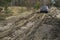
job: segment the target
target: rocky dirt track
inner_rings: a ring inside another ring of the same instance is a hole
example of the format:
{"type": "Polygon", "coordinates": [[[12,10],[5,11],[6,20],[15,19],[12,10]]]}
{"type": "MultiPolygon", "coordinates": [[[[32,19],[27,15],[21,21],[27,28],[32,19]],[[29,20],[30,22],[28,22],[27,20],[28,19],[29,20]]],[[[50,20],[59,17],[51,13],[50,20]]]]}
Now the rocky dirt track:
{"type": "Polygon", "coordinates": [[[33,13],[25,17],[17,17],[16,15],[16,17],[5,21],[4,24],[5,25],[2,24],[1,26],[3,26],[2,25],[4,26],[3,27],[1,27],[0,28],[0,40],[60,40],[60,31],[59,27],[60,29],[59,25],[60,23],[57,19],[56,15],[59,15],[60,11],[59,13],[60,9],[59,11],[56,7],[52,7],[50,10],[49,14],[36,13],[36,12],[33,13]]]}

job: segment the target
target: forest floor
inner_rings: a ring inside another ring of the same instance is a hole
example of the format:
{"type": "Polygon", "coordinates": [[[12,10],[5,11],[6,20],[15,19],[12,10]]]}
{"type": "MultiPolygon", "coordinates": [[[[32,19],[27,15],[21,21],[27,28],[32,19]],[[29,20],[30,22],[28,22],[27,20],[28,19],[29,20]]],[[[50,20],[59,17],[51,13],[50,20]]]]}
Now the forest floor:
{"type": "MultiPolygon", "coordinates": [[[[50,8],[50,12],[48,14],[43,14],[43,13],[37,13],[34,10],[30,10],[30,11],[25,11],[24,12],[20,14],[20,12],[18,12],[18,14],[16,13],[17,9],[14,8],[14,11],[16,14],[13,14],[13,16],[7,17],[5,21],[2,22],[0,22],[0,40],[60,40],[60,27],[59,26],[60,26],[60,21],[59,20],[60,20],[59,14],[60,14],[60,10],[55,7],[52,7],[50,8]]],[[[19,8],[18,8],[19,9],[19,8]]],[[[19,10],[18,11],[19,11],[19,10]]]]}

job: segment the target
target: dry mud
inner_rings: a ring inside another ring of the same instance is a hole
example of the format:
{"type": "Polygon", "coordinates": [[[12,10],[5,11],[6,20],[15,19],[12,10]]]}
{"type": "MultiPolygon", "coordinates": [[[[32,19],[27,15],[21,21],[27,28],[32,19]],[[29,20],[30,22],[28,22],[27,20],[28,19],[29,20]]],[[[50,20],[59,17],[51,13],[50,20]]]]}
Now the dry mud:
{"type": "Polygon", "coordinates": [[[60,9],[59,11],[56,7],[52,7],[50,10],[49,14],[36,13],[36,12],[33,13],[27,16],[23,17],[17,17],[16,15],[16,17],[5,21],[3,25],[1,22],[0,33],[0,40],[60,40],[60,29],[59,25],[60,27],[60,22],[55,18],[57,18],[56,15],[58,15],[60,12],[59,13],[60,9]],[[2,28],[2,26],[3,26],[3,27],[2,28]]]}

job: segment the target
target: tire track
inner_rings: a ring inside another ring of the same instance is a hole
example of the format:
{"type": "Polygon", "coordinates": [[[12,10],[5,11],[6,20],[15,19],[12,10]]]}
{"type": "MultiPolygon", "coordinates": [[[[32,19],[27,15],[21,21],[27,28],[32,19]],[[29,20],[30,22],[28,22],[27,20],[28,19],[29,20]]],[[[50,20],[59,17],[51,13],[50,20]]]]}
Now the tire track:
{"type": "Polygon", "coordinates": [[[27,18],[26,16],[24,20],[26,21],[22,23],[22,25],[16,26],[17,22],[22,20],[23,18],[18,18],[20,19],[16,20],[13,22],[12,23],[10,26],[10,28],[8,28],[8,29],[3,31],[3,32],[0,33],[0,38],[1,38],[8,35],[10,32],[11,34],[11,31],[15,28],[23,25],[26,24],[28,19],[29,19],[30,16],[31,17],[36,14],[32,13],[33,14],[29,15],[29,17],[27,16],[27,18]],[[27,20],[25,20],[26,18],[27,20]]]}
{"type": "MultiPolygon", "coordinates": [[[[39,26],[44,18],[45,16],[45,14],[41,14],[43,15],[39,14],[41,15],[37,14],[36,19],[34,22],[36,23],[32,26],[32,28],[27,29],[29,30],[25,29],[27,30],[21,34],[16,36],[15,39],[12,40],[15,40],[21,36],[19,35],[25,34],[25,36],[21,38],[23,39],[20,40],[26,40],[24,39],[30,36],[28,35],[30,35],[36,31],[39,27],[39,26]],[[42,19],[41,17],[42,15],[42,19]],[[38,17],[39,17],[39,18],[38,19],[38,17]]],[[[34,19],[35,19],[35,18],[34,17],[34,19]]],[[[32,18],[32,20],[33,20],[33,19],[32,18]]]]}

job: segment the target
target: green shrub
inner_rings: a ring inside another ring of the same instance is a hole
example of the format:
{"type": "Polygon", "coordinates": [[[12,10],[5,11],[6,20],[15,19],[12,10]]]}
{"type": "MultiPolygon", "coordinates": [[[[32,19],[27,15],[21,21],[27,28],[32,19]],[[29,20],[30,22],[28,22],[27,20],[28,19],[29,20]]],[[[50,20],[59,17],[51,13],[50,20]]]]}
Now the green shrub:
{"type": "Polygon", "coordinates": [[[13,11],[12,13],[12,11],[8,9],[7,12],[7,14],[5,10],[1,12],[3,13],[0,14],[0,20],[3,20],[7,17],[12,16],[13,11]]]}
{"type": "Polygon", "coordinates": [[[11,2],[11,0],[1,0],[0,2],[0,6],[3,6],[5,11],[7,12],[5,13],[7,13],[9,2],[11,2]]]}
{"type": "Polygon", "coordinates": [[[34,5],[34,9],[39,9],[40,7],[40,2],[38,2],[34,5]]]}

